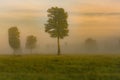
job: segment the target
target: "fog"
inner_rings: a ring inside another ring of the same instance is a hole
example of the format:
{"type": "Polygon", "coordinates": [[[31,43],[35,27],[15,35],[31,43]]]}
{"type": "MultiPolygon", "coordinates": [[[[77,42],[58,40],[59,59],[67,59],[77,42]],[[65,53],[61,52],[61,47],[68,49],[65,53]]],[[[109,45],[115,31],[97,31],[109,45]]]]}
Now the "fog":
{"type": "Polygon", "coordinates": [[[14,52],[13,51],[9,45],[8,40],[8,29],[13,26],[17,26],[20,32],[21,48],[22,51],[21,54],[29,54],[29,50],[25,50],[26,37],[30,35],[33,35],[37,37],[37,46],[33,51],[33,53],[46,54],[56,54],[57,50],[57,43],[56,38],[51,38],[49,34],[45,32],[45,28],[44,24],[46,23],[47,19],[47,9],[53,6],[56,6],[64,8],[67,13],[68,11],[69,36],[64,38],[65,39],[60,40],[61,46],[62,54],[82,54],[91,53],[89,54],[95,53],[99,54],[118,53],[120,52],[120,22],[119,24],[120,18],[120,7],[117,1],[109,0],[102,1],[96,0],[92,1],[86,0],[82,1],[78,0],[74,1],[75,0],[64,1],[64,0],[51,2],[50,0],[41,1],[37,0],[29,0],[31,1],[25,0],[27,1],[19,0],[11,0],[14,2],[13,3],[1,0],[0,3],[0,50],[0,54],[11,54],[14,52]],[[85,46],[85,41],[89,38],[90,38],[96,41],[97,48],[92,50],[92,51],[87,50],[85,46]],[[75,4],[72,3],[74,2],[75,4]]]}
{"type": "MultiPolygon", "coordinates": [[[[120,51],[120,46],[119,35],[117,36],[118,35],[113,35],[109,34],[106,36],[102,35],[104,36],[98,36],[96,32],[95,34],[97,35],[90,36],[86,34],[83,35],[84,30],[83,32],[78,32],[76,33],[77,30],[74,28],[73,30],[72,27],[73,26],[69,27],[69,36],[64,38],[65,39],[60,40],[61,44],[61,49],[63,54],[78,54],[95,53],[99,54],[112,53],[119,53],[120,51]],[[88,52],[85,46],[85,40],[89,38],[93,38],[92,39],[96,40],[97,48],[97,50],[89,51],[88,52]]],[[[20,32],[20,36],[21,44],[22,53],[20,54],[26,54],[30,53],[29,50],[25,49],[26,37],[30,35],[38,36],[37,37],[37,46],[33,51],[33,53],[46,54],[56,54],[57,50],[57,43],[56,38],[52,38],[48,35],[50,34],[45,33],[44,28],[43,26],[42,28],[38,26],[34,27],[24,27],[21,25],[19,25],[17,26],[20,32]]],[[[1,32],[0,37],[1,35],[0,44],[1,44],[0,51],[1,54],[12,54],[13,52],[13,51],[9,45],[8,40],[8,29],[11,27],[1,27],[1,32]]],[[[102,31],[101,32],[102,34],[102,31]]]]}

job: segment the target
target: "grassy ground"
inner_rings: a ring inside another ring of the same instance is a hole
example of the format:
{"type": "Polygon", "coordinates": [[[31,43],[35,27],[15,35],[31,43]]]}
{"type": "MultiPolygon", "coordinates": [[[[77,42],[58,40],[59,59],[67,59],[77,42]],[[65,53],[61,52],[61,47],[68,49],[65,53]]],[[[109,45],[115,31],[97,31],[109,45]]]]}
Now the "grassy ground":
{"type": "Polygon", "coordinates": [[[50,55],[52,56],[45,55],[47,56],[39,55],[27,55],[25,56],[0,56],[0,80],[120,80],[120,56],[116,55],[108,55],[110,56],[104,55],[83,55],[71,56],[73,55],[67,56],[68,55],[60,56],[56,56],[50,55]]]}

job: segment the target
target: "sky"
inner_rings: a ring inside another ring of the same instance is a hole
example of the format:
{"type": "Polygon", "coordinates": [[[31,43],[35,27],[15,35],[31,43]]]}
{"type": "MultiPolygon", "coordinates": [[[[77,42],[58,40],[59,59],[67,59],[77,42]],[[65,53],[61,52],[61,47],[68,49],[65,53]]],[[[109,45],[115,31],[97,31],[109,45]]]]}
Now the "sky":
{"type": "Polygon", "coordinates": [[[45,29],[44,24],[46,23],[47,19],[47,9],[56,6],[64,8],[66,12],[68,12],[69,36],[67,37],[63,40],[61,40],[61,44],[63,52],[66,53],[74,52],[78,53],[80,52],[79,48],[81,47],[81,43],[84,43],[85,39],[90,38],[92,38],[98,41],[103,41],[101,40],[109,39],[113,40],[120,39],[120,13],[120,0],[0,0],[0,38],[1,36],[0,43],[1,44],[0,51],[2,53],[8,53],[12,52],[12,50],[9,45],[8,42],[8,29],[13,26],[17,26],[19,28],[22,46],[23,49],[24,47],[25,41],[27,36],[32,34],[33,35],[37,36],[38,40],[38,45],[37,43],[38,48],[35,51],[40,53],[55,53],[56,51],[56,39],[50,38],[49,34],[44,31],[45,29]],[[46,49],[48,49],[48,51],[46,52],[46,49]],[[50,47],[52,46],[53,48],[50,47]]]}

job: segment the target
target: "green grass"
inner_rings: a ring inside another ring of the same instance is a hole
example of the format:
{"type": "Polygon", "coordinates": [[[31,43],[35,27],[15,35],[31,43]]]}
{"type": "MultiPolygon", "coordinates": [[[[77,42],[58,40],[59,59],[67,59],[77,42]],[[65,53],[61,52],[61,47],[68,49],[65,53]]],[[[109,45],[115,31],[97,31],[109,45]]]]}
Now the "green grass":
{"type": "Polygon", "coordinates": [[[71,55],[56,56],[52,55],[26,55],[22,56],[0,56],[0,80],[120,80],[120,56],[118,55],[108,55],[110,56],[104,55],[75,55],[77,56],[71,55]]]}

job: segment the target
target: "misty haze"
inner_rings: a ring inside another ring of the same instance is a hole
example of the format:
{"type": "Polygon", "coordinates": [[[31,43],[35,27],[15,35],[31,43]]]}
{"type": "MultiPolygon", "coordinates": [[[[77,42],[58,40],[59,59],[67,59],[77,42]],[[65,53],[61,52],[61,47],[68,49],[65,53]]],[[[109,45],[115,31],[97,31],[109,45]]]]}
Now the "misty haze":
{"type": "Polygon", "coordinates": [[[72,1],[72,0],[67,5],[67,0],[66,2],[65,0],[63,5],[60,1],[54,1],[52,2],[48,0],[44,1],[41,4],[41,1],[31,1],[33,0],[27,1],[17,1],[13,0],[14,3],[10,3],[2,0],[1,2],[0,9],[1,7],[0,14],[0,27],[0,34],[1,38],[0,43],[2,46],[0,49],[0,53],[7,54],[11,54],[12,50],[8,42],[8,29],[11,27],[15,26],[19,29],[20,33],[21,47],[22,53],[29,53],[29,51],[25,49],[26,37],[30,35],[35,35],[37,38],[37,45],[35,49],[32,51],[35,53],[42,53],[40,54],[48,53],[46,54],[56,53],[57,49],[57,46],[56,39],[52,38],[51,39],[49,34],[45,33],[45,28],[44,24],[45,24],[48,18],[47,17],[47,9],[48,9],[54,5],[54,6],[58,6],[63,7],[68,14],[68,20],[67,18],[69,32],[67,37],[63,39],[60,40],[62,53],[66,54],[70,53],[75,53],[79,54],[84,53],[91,53],[86,49],[85,45],[86,43],[85,41],[90,38],[96,41],[97,46],[97,50],[93,51],[95,53],[118,53],[120,52],[119,47],[120,49],[120,30],[119,26],[120,26],[119,22],[120,14],[119,12],[120,8],[117,7],[118,3],[114,2],[111,0],[110,1],[109,3],[96,0],[96,3],[88,2],[84,1],[72,1]],[[110,8],[102,8],[106,6],[106,5],[110,8]],[[96,7],[97,3],[99,5],[101,5],[96,7]],[[72,5],[72,2],[76,3],[72,5]],[[112,4],[115,4],[113,8],[112,4]],[[30,4],[25,4],[28,3],[30,4]]]}

